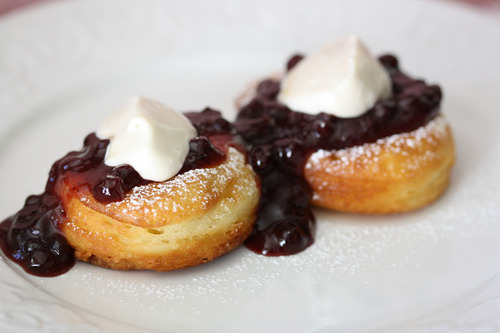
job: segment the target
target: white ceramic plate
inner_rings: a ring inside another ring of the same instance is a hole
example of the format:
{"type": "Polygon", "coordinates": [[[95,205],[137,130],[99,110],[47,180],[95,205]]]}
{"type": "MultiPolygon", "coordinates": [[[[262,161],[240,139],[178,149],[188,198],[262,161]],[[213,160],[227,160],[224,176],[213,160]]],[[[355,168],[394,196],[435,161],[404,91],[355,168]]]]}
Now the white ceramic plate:
{"type": "Polygon", "coordinates": [[[407,71],[442,85],[446,95],[443,108],[454,129],[458,155],[451,186],[441,200],[415,213],[378,217],[339,214],[318,210],[317,242],[305,252],[291,257],[266,258],[241,248],[205,266],[170,273],[118,272],[80,264],[64,276],[44,279],[26,275],[8,261],[0,258],[0,331],[5,332],[129,332],[152,330],[167,332],[341,332],[379,331],[390,332],[495,330],[500,328],[500,282],[496,277],[500,270],[500,202],[499,197],[500,142],[498,130],[500,25],[492,19],[447,3],[427,1],[203,1],[176,1],[87,0],[55,2],[4,17],[0,24],[0,217],[5,218],[20,208],[26,195],[42,191],[51,163],[68,151],[79,148],[85,135],[96,129],[102,118],[121,105],[129,95],[144,94],[181,110],[200,110],[208,105],[218,108],[230,119],[234,116],[232,101],[250,81],[280,69],[289,55],[296,51],[307,52],[349,32],[358,32],[376,54],[388,51],[396,53],[407,71]]]}

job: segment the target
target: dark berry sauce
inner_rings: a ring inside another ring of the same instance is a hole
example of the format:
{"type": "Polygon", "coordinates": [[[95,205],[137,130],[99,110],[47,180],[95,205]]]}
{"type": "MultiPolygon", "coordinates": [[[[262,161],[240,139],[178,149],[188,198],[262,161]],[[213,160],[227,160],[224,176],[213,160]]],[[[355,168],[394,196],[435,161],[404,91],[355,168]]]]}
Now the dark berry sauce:
{"type": "MultiPolygon", "coordinates": [[[[17,213],[0,224],[0,246],[5,254],[30,274],[46,277],[59,275],[69,270],[75,263],[73,250],[59,229],[66,220],[64,209],[60,198],[65,195],[75,196],[79,193],[91,192],[96,200],[104,204],[122,200],[127,192],[133,188],[151,182],[141,177],[129,164],[112,167],[104,164],[104,159],[109,140],[101,140],[93,133],[86,136],[82,150],[71,152],[54,163],[50,171],[45,190],[42,194],[28,197],[23,208],[17,213]]],[[[200,135],[190,141],[190,150],[180,173],[199,168],[213,167],[223,162],[226,157],[226,147],[235,131],[234,127],[222,118],[217,111],[206,109],[198,115],[194,112],[188,115],[200,135]],[[211,143],[210,136],[216,136],[218,147],[211,143]],[[212,126],[203,121],[207,118],[214,122],[212,126]]]]}
{"type": "MultiPolygon", "coordinates": [[[[276,100],[281,87],[279,81],[267,80],[259,84],[256,97],[240,110],[234,125],[222,118],[219,112],[209,109],[199,112],[186,113],[200,135],[190,141],[190,150],[180,173],[197,168],[204,168],[216,166],[225,160],[228,144],[242,149],[239,135],[244,139],[248,153],[248,160],[260,178],[262,195],[259,203],[257,220],[252,234],[246,242],[246,246],[255,252],[270,256],[287,255],[302,251],[313,243],[315,222],[310,203],[312,192],[303,174],[305,164],[310,155],[319,149],[331,150],[345,148],[371,142],[390,135],[415,130],[438,115],[441,98],[441,88],[410,77],[399,71],[397,59],[389,54],[379,58],[392,79],[393,96],[378,102],[362,116],[355,118],[339,118],[322,112],[314,116],[291,110],[276,100]]],[[[149,183],[130,166],[109,167],[104,164],[104,156],[109,140],[99,140],[93,133],[86,138],[82,149],[68,154],[52,166],[45,190],[42,194],[28,197],[23,208],[16,214],[0,224],[0,246],[6,255],[30,273],[39,276],[54,276],[64,273],[72,267],[75,261],[73,251],[58,227],[67,220],[60,199],[62,195],[75,195],[86,191],[91,192],[98,202],[107,203],[121,200],[133,187],[149,183]]],[[[301,61],[302,56],[294,56],[288,62],[287,71],[301,61]]]]}
{"type": "MultiPolygon", "coordinates": [[[[433,85],[427,85],[424,81],[411,78],[399,70],[397,59],[390,54],[378,58],[389,74],[392,82],[393,96],[378,102],[363,115],[355,118],[341,118],[325,113],[310,115],[292,110],[277,101],[281,82],[274,80],[265,80],[258,85],[255,97],[239,111],[235,124],[239,133],[250,146],[249,160],[255,171],[261,178],[262,194],[256,222],[253,233],[246,242],[246,246],[255,252],[271,256],[297,253],[312,244],[315,224],[309,203],[312,197],[312,192],[304,177],[303,171],[306,161],[312,153],[320,149],[333,150],[369,143],[394,134],[412,131],[424,125],[438,114],[442,96],[440,87],[433,85]]],[[[301,61],[302,56],[296,55],[289,60],[286,67],[288,71],[301,61]]]]}
{"type": "Polygon", "coordinates": [[[227,146],[238,146],[235,127],[221,116],[220,112],[207,108],[200,112],[189,112],[185,113],[186,116],[197,130],[198,137],[190,141],[190,149],[183,166],[179,173],[183,173],[189,170],[201,168],[210,168],[221,164],[226,158],[227,146]]]}

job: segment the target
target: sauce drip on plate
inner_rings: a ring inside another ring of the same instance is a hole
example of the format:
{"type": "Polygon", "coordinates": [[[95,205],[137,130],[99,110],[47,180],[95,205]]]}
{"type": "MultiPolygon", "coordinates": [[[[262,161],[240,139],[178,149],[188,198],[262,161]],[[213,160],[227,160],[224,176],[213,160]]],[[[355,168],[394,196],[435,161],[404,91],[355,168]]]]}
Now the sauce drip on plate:
{"type": "MultiPolygon", "coordinates": [[[[390,54],[378,58],[389,73],[392,82],[393,96],[378,102],[363,115],[355,118],[340,118],[330,114],[322,113],[311,115],[292,110],[277,101],[277,97],[280,90],[280,82],[276,80],[265,80],[258,85],[255,97],[239,111],[235,124],[240,134],[249,145],[249,160],[252,166],[261,179],[262,187],[262,196],[253,233],[246,242],[246,246],[255,252],[270,256],[294,254],[303,250],[313,243],[315,223],[309,202],[313,195],[302,171],[310,155],[318,150],[336,150],[373,142],[378,139],[399,133],[410,132],[426,124],[439,113],[439,107],[442,96],[440,87],[433,85],[427,85],[424,81],[411,78],[399,70],[397,59],[390,54]]],[[[288,61],[287,71],[301,61],[301,56],[295,55],[288,61]]]]}

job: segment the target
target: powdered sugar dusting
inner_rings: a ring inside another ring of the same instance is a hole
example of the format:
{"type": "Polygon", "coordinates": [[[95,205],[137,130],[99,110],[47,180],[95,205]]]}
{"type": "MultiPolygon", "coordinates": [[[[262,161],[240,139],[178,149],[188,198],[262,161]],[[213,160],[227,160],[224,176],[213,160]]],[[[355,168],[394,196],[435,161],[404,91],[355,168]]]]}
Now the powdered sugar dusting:
{"type": "Polygon", "coordinates": [[[425,125],[411,132],[397,134],[384,138],[377,140],[377,144],[399,145],[406,144],[412,147],[415,143],[420,142],[425,140],[429,142],[436,142],[435,138],[439,139],[444,137],[447,133],[447,127],[448,127],[446,119],[442,116],[438,116],[438,117],[430,121],[425,125]]]}
{"type": "MultiPolygon", "coordinates": [[[[107,208],[118,213],[121,219],[126,219],[133,224],[140,223],[143,227],[145,222],[157,225],[173,222],[164,220],[170,218],[182,219],[182,216],[206,210],[223,195],[227,184],[233,179],[240,177],[242,173],[241,169],[245,162],[242,155],[231,148],[225,163],[213,168],[203,168],[191,170],[177,176],[166,182],[154,183],[134,188],[122,201],[109,204],[107,208]],[[167,218],[164,213],[168,212],[167,218]]],[[[246,188],[237,188],[241,196],[251,190],[246,188]]]]}
{"type": "MultiPolygon", "coordinates": [[[[443,116],[439,116],[423,126],[411,132],[397,134],[384,138],[379,139],[374,143],[369,143],[335,151],[319,150],[312,155],[306,165],[306,169],[310,169],[316,166],[322,159],[330,157],[331,161],[328,172],[342,173],[349,172],[353,173],[356,169],[368,164],[377,167],[377,163],[382,154],[387,153],[414,158],[411,153],[424,144],[434,146],[438,144],[439,140],[448,135],[448,125],[446,120],[443,116]]],[[[388,170],[398,174],[410,172],[415,169],[423,162],[437,158],[431,150],[427,150],[422,154],[418,154],[417,158],[410,163],[406,163],[406,169],[388,170]]]]}

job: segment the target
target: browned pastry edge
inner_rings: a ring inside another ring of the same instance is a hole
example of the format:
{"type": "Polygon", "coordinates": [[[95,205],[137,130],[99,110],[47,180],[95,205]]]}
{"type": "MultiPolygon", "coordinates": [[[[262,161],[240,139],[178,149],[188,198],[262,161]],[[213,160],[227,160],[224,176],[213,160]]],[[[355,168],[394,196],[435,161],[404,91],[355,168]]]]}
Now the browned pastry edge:
{"type": "Polygon", "coordinates": [[[146,269],[161,271],[167,271],[184,268],[208,262],[239,246],[248,237],[252,229],[260,193],[254,173],[246,163],[243,155],[235,149],[230,149],[228,160],[221,165],[213,168],[192,170],[163,183],[152,183],[135,189],[121,202],[104,205],[99,204],[87,194],[80,197],[68,197],[63,200],[68,220],[61,228],[69,243],[75,250],[76,258],[96,265],[119,270],[146,269]],[[171,209],[163,209],[166,205],[171,209]]]}
{"type": "Polygon", "coordinates": [[[373,143],[332,152],[319,151],[312,155],[308,161],[305,170],[305,177],[313,188],[313,204],[329,209],[344,212],[376,214],[403,212],[420,208],[436,200],[446,189],[450,179],[451,168],[455,160],[454,142],[451,130],[444,117],[440,115],[426,125],[412,132],[399,134],[379,140],[373,143]]]}

